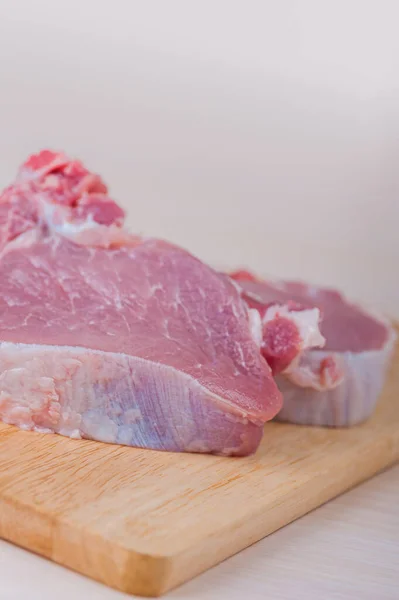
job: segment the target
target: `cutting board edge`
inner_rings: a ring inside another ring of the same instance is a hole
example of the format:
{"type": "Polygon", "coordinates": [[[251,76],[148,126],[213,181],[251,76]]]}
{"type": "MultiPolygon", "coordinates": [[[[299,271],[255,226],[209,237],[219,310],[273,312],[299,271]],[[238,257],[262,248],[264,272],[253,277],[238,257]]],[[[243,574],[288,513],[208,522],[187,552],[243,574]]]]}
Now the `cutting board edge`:
{"type": "MultiPolygon", "coordinates": [[[[158,597],[173,589],[260,540],[318,507],[399,462],[399,434],[390,436],[387,445],[391,447],[391,452],[383,459],[383,449],[375,464],[359,461],[358,466],[363,467],[354,479],[353,470],[343,471],[344,478],[334,485],[334,489],[324,494],[320,492],[314,495],[311,503],[300,505],[297,501],[298,488],[285,495],[288,500],[291,495],[295,502],[291,506],[291,512],[278,520],[265,524],[260,514],[252,518],[251,525],[254,533],[247,533],[247,522],[243,519],[216,532],[214,537],[203,538],[193,551],[192,545],[175,554],[165,555],[148,552],[141,552],[117,543],[111,539],[106,540],[97,534],[83,529],[76,523],[73,527],[67,518],[45,515],[37,508],[19,503],[16,507],[14,498],[0,494],[0,537],[74,571],[122,592],[147,597],[158,597]],[[4,524],[21,519],[26,522],[25,516],[28,512],[30,523],[36,523],[36,528],[42,531],[39,542],[32,543],[31,538],[13,534],[4,524]],[[74,530],[78,544],[72,543],[68,551],[59,552],[57,548],[57,536],[65,543],[65,529],[69,537],[74,530]],[[85,564],[82,568],[78,547],[83,547],[85,564]],[[215,538],[222,548],[215,557],[214,552],[215,538]],[[111,546],[114,560],[109,568],[111,546]],[[235,533],[235,544],[231,539],[232,528],[235,533]],[[104,565],[99,564],[98,556],[103,557],[104,565]],[[48,534],[43,534],[42,525],[48,534]],[[203,561],[196,561],[200,555],[203,561]],[[86,537],[82,544],[82,536],[86,537]]],[[[319,477],[315,476],[310,485],[317,482],[325,489],[319,477]]],[[[273,517],[273,507],[269,513],[269,517],[273,517]]],[[[277,513],[279,507],[274,507],[277,513]]]]}
{"type": "Polygon", "coordinates": [[[300,488],[291,489],[286,495],[290,512],[276,520],[273,512],[280,513],[281,497],[278,505],[272,507],[268,506],[268,520],[265,521],[261,510],[249,520],[239,519],[216,532],[214,536],[203,537],[195,547],[191,543],[176,553],[164,554],[150,551],[142,552],[119,543],[111,537],[107,540],[95,532],[82,528],[61,517],[53,521],[56,530],[53,534],[54,546],[51,553],[51,559],[55,562],[125,593],[149,597],[158,597],[182,584],[297,519],[312,511],[316,508],[399,462],[399,434],[392,433],[369,447],[370,461],[364,461],[364,456],[353,464],[351,469],[342,469],[342,476],[339,480],[331,478],[333,484],[327,487],[326,482],[332,471],[325,472],[322,478],[317,474],[300,488]],[[298,504],[298,495],[302,489],[309,491],[309,486],[316,488],[310,503],[308,499],[298,504]],[[77,539],[71,541],[71,545],[65,548],[65,542],[71,535],[73,531],[77,539]],[[55,546],[58,535],[62,542],[63,552],[59,552],[55,546]],[[113,554],[113,567],[109,568],[110,554],[113,554]],[[215,557],[215,539],[219,550],[215,557]],[[235,543],[231,538],[233,529],[235,533],[235,543]],[[79,548],[83,545],[84,553],[80,555],[79,548]],[[375,454],[375,446],[381,450],[375,454]],[[82,559],[86,563],[82,569],[82,559]]]}
{"type": "MultiPolygon", "coordinates": [[[[183,557],[180,563],[179,559],[180,555],[176,557],[173,564],[172,576],[170,580],[165,582],[165,584],[160,586],[160,590],[155,596],[160,596],[176,588],[182,584],[205,572],[210,568],[219,564],[225,560],[274,533],[280,529],[302,517],[331,500],[346,492],[398,463],[398,459],[387,464],[382,466],[375,471],[361,478],[356,482],[338,492],[333,495],[329,495],[325,500],[318,501],[304,510],[301,510],[296,514],[275,524],[266,531],[256,535],[246,543],[240,542],[235,549],[230,543],[228,552],[216,560],[210,561],[198,568],[185,573],[183,577],[179,576],[173,577],[174,571],[183,570],[188,557],[183,557]]],[[[123,591],[133,594],[138,592],[132,591],[132,589],[127,588],[120,591],[123,591]]],[[[202,554],[206,554],[206,544],[201,549],[202,554]]],[[[189,560],[192,560],[192,555],[189,560]]]]}
{"type": "MultiPolygon", "coordinates": [[[[214,544],[214,539],[204,538],[202,545],[195,548],[195,553],[184,550],[170,557],[165,556],[166,561],[170,558],[172,568],[164,571],[164,577],[155,587],[157,593],[154,595],[159,596],[175,588],[205,571],[271,534],[352,488],[399,462],[399,434],[395,446],[397,451],[385,460],[378,460],[374,466],[359,474],[356,479],[347,472],[343,480],[335,486],[333,491],[329,491],[324,495],[320,492],[315,495],[311,504],[302,503],[297,511],[298,504],[295,500],[292,506],[292,513],[287,517],[276,520],[272,519],[273,511],[279,512],[280,508],[277,504],[270,511],[270,516],[266,525],[263,521],[263,516],[259,514],[257,519],[253,517],[251,528],[255,532],[250,536],[247,530],[248,526],[246,522],[235,523],[235,533],[243,529],[242,536],[236,535],[238,545],[234,546],[231,539],[232,524],[217,532],[216,538],[220,541],[226,539],[222,544],[225,549],[217,558],[211,558],[211,549],[214,544]],[[198,555],[208,558],[201,563],[197,561],[198,555]]],[[[129,580],[122,591],[133,594],[140,593],[137,587],[129,585],[129,580]]],[[[286,495],[296,500],[298,489],[286,495]]],[[[149,590],[143,590],[149,592],[141,595],[152,595],[149,590]]],[[[312,483],[316,483],[319,478],[315,477],[312,483]]],[[[158,557],[154,556],[155,562],[158,557]]]]}

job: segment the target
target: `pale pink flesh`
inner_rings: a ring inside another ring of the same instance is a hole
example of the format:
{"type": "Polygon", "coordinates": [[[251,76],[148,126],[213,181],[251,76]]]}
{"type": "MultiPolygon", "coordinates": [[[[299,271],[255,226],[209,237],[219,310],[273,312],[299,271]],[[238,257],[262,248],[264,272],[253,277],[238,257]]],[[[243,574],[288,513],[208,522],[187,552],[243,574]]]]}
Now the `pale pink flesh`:
{"type": "Polygon", "coordinates": [[[18,181],[0,197],[0,281],[0,419],[24,428],[54,431],[62,434],[165,450],[209,452],[230,455],[248,454],[256,450],[262,435],[262,423],[274,417],[281,407],[281,396],[255,341],[254,320],[232,282],[183,250],[163,241],[138,239],[123,228],[123,218],[109,198],[104,184],[75,161],[71,164],[62,156],[49,153],[28,161],[21,171],[18,181]],[[16,217],[29,223],[11,240],[10,225],[16,217]],[[1,220],[1,206],[6,206],[5,218],[1,220]],[[96,207],[87,213],[84,206],[96,207]]]}

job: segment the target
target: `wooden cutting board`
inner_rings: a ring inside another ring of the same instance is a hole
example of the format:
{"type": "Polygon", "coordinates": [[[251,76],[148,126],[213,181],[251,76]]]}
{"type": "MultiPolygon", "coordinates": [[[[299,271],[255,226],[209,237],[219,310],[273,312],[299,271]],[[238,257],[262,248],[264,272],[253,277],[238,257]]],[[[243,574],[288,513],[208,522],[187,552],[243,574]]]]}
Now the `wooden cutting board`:
{"type": "Polygon", "coordinates": [[[20,431],[10,426],[0,425],[0,536],[50,559],[122,591],[143,595],[159,595],[189,579],[399,460],[399,348],[375,415],[365,424],[348,430],[331,430],[272,423],[266,424],[264,439],[256,455],[245,459],[162,453],[20,431]]]}

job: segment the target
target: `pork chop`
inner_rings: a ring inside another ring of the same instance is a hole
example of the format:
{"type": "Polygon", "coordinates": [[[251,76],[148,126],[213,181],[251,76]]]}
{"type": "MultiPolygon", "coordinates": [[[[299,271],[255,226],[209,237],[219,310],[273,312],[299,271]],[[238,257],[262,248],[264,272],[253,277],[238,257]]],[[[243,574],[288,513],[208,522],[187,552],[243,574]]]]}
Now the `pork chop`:
{"type": "Polygon", "coordinates": [[[16,181],[0,197],[0,419],[24,429],[161,450],[217,453],[223,455],[246,455],[255,451],[261,439],[264,423],[275,416],[281,406],[281,395],[259,350],[260,322],[257,311],[249,310],[233,283],[181,248],[161,240],[139,238],[130,234],[123,226],[124,213],[109,196],[105,184],[76,161],[70,161],[63,155],[46,151],[29,159],[22,168],[16,181]]]}
{"type": "MultiPolygon", "coordinates": [[[[258,308],[262,313],[268,305],[292,303],[307,310],[317,308],[320,312],[320,331],[325,341],[323,347],[310,346],[300,348],[292,363],[278,373],[276,380],[283,395],[283,407],[275,419],[300,424],[334,426],[348,426],[364,421],[372,414],[382,388],[396,338],[393,327],[387,319],[348,300],[337,290],[319,287],[296,281],[265,281],[248,272],[238,271],[231,275],[239,284],[248,306],[258,308]]],[[[298,312],[299,320],[302,313],[298,312]]]]}

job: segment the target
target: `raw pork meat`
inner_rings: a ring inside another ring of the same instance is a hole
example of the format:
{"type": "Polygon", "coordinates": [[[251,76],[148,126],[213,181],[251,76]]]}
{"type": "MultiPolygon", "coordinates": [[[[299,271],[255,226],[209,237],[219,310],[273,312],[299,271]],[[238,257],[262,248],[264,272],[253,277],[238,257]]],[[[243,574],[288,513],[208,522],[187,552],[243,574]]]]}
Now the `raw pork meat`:
{"type": "Polygon", "coordinates": [[[257,311],[249,310],[230,278],[216,272],[185,251],[164,241],[133,237],[123,227],[123,212],[108,196],[104,183],[80,164],[61,155],[46,151],[25,162],[16,182],[0,196],[0,418],[5,422],[26,429],[162,450],[204,452],[226,455],[245,455],[255,451],[261,439],[264,422],[274,417],[281,407],[281,395],[259,350],[260,322],[257,311]]]}
{"type": "MultiPolygon", "coordinates": [[[[322,349],[315,348],[318,344],[302,345],[294,356],[292,363],[280,370],[277,381],[284,398],[283,408],[277,416],[277,420],[303,424],[331,426],[349,426],[367,419],[373,411],[382,387],[396,337],[394,330],[386,319],[348,301],[336,290],[321,288],[299,282],[278,282],[261,280],[247,271],[238,271],[230,275],[242,287],[242,294],[248,305],[259,310],[263,314],[270,305],[281,304],[311,310],[316,307],[321,313],[320,330],[325,342],[322,349]]],[[[298,319],[303,320],[304,312],[298,311],[298,319]]],[[[283,346],[285,353],[290,346],[283,346]]]]}

